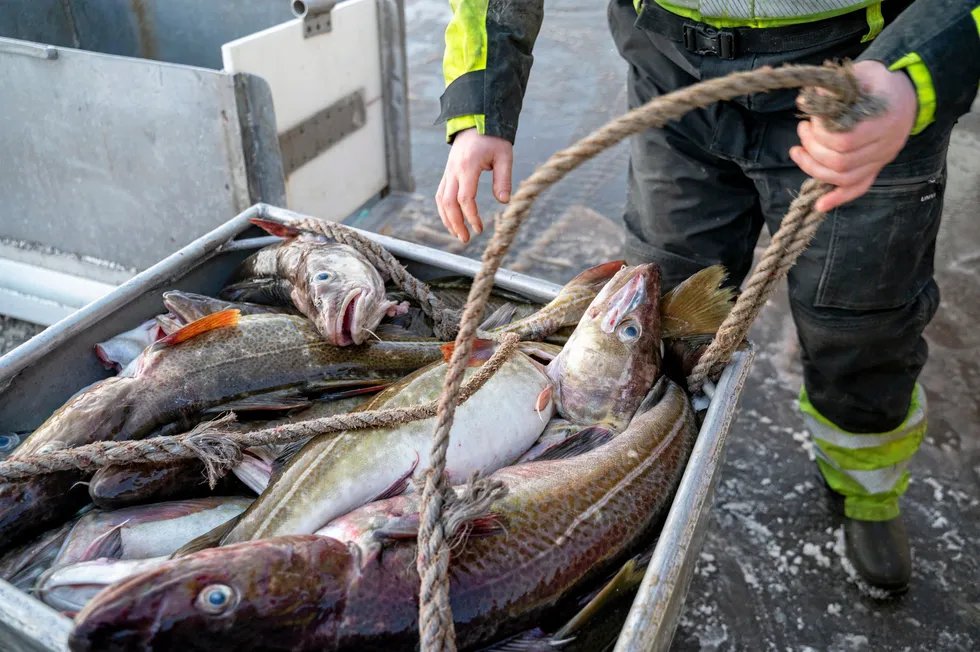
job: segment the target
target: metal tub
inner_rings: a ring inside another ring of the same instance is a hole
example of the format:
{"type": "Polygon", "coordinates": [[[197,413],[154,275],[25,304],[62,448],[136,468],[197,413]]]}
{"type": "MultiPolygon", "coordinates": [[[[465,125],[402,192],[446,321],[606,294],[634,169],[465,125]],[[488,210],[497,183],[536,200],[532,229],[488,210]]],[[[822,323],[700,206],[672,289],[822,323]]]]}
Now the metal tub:
{"type": "MultiPolygon", "coordinates": [[[[55,325],[0,359],[0,431],[31,431],[80,388],[109,375],[94,356],[93,345],[117,333],[132,328],[162,311],[161,292],[172,288],[209,294],[218,291],[234,267],[257,247],[272,243],[276,238],[235,239],[250,228],[249,217],[296,214],[259,203],[55,325]]],[[[654,555],[618,640],[616,652],[666,650],[670,646],[702,543],[723,456],[727,433],[754,355],[752,345],[738,352],[722,376],[705,415],[700,434],[657,543],[654,555]]],[[[16,652],[64,652],[72,621],[0,580],[0,650],[16,652]]],[[[474,276],[481,266],[477,261],[369,232],[361,231],[396,255],[417,276],[425,280],[448,272],[474,276]]],[[[543,302],[553,298],[561,286],[502,269],[496,277],[497,285],[543,302]]]]}

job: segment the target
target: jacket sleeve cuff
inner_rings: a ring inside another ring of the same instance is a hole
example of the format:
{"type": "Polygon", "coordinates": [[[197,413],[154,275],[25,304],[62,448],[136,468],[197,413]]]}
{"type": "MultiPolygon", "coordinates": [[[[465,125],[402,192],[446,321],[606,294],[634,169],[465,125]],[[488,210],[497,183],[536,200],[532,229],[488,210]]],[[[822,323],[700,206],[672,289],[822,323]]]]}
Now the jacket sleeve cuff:
{"type": "Polygon", "coordinates": [[[480,135],[485,135],[485,116],[481,114],[477,115],[468,115],[451,118],[447,120],[446,133],[446,139],[448,143],[452,143],[454,135],[461,131],[475,127],[480,135]]]}
{"type": "Polygon", "coordinates": [[[917,53],[911,53],[890,64],[889,71],[905,71],[915,87],[918,101],[918,111],[916,120],[910,135],[917,135],[934,122],[936,110],[936,93],[931,74],[928,68],[917,53]]]}

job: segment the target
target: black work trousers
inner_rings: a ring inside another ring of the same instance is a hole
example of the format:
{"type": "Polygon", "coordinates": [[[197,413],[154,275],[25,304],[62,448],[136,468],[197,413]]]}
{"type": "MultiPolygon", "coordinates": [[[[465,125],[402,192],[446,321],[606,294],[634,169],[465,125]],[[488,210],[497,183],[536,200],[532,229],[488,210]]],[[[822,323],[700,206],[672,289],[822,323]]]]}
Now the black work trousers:
{"type": "MultiPolygon", "coordinates": [[[[913,389],[929,352],[922,333],[939,306],[939,290],[934,280],[934,252],[945,187],[949,129],[935,125],[920,135],[912,136],[896,160],[884,168],[867,194],[829,213],[811,244],[788,274],[789,299],[799,335],[805,386],[812,405],[839,427],[852,433],[881,433],[897,427],[907,416],[913,389]]],[[[665,291],[704,267],[721,262],[728,268],[730,285],[739,286],[749,271],[762,224],[774,233],[806,176],[788,157],[790,147],[798,144],[796,90],[747,96],[691,112],[678,121],[633,137],[631,144],[624,257],[632,264],[653,261],[663,268],[665,291]]],[[[735,72],[790,63],[821,65],[826,60],[856,59],[865,47],[857,36],[779,54],[751,55],[729,59],[695,54],[649,28],[650,21],[667,20],[665,11],[649,0],[638,17],[631,0],[612,0],[607,11],[613,38],[628,67],[629,108],[693,83],[735,72]]]]}

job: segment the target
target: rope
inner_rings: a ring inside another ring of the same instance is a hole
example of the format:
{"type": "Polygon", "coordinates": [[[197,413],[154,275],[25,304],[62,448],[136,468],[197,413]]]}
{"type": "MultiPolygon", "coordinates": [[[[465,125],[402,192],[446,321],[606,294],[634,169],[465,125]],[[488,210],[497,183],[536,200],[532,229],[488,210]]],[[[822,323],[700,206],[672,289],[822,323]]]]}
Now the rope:
{"type": "MultiPolygon", "coordinates": [[[[629,136],[679,118],[691,110],[745,95],[787,88],[820,87],[835,95],[810,97],[808,108],[846,130],[863,116],[872,114],[881,107],[864,95],[849,66],[788,66],[780,69],[764,68],[706,81],[657,98],[617,118],[580,141],[552,156],[520,185],[497,224],[467,299],[440,401],[430,457],[430,468],[426,470],[418,543],[417,568],[421,579],[419,625],[422,652],[455,652],[455,632],[449,598],[449,526],[444,515],[453,502],[444,471],[450,432],[461,386],[463,371],[471,350],[473,338],[497,272],[535,198],[581,164],[629,136]]],[[[726,340],[720,342],[705,363],[712,366],[727,360],[726,341],[741,341],[765,300],[758,302],[774,282],[790,267],[818,227],[823,216],[812,212],[812,203],[827,187],[808,183],[796,204],[800,219],[785,222],[774,237],[773,250],[785,243],[787,253],[767,260],[768,268],[758,270],[751,281],[760,286],[749,300],[743,300],[738,315],[726,320],[726,340]]]]}
{"type": "MultiPolygon", "coordinates": [[[[248,432],[236,432],[230,429],[234,421],[233,415],[203,424],[185,435],[156,437],[143,440],[115,442],[109,441],[16,458],[12,457],[0,463],[0,482],[23,480],[38,475],[74,470],[88,471],[114,464],[157,464],[198,457],[204,462],[212,488],[221,475],[240,461],[243,449],[266,444],[285,444],[328,433],[392,426],[436,416],[438,403],[432,402],[407,407],[348,413],[248,432]]],[[[519,340],[518,336],[508,334],[501,337],[501,343],[490,358],[469,379],[460,392],[460,401],[469,400],[517,350],[519,340]]]]}
{"type": "Polygon", "coordinates": [[[268,215],[262,218],[304,231],[324,236],[354,248],[367,258],[369,262],[381,272],[388,275],[400,288],[418,302],[425,313],[433,319],[436,336],[444,340],[449,340],[456,336],[459,319],[459,312],[450,308],[423,282],[416,278],[387,250],[375,242],[343,224],[312,218],[292,220],[268,215]]]}

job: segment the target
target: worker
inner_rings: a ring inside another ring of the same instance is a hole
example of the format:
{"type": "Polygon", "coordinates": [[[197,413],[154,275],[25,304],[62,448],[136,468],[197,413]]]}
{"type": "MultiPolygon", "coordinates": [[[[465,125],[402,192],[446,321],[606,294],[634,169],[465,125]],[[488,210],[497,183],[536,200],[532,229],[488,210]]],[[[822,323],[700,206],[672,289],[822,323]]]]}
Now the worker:
{"type": "MultiPolygon", "coordinates": [[[[735,287],[746,278],[762,224],[774,233],[807,175],[837,187],[817,201],[816,209],[827,214],[812,243],[788,274],[789,301],[799,336],[804,375],[798,403],[817,452],[816,462],[829,495],[841,509],[848,557],[864,581],[894,596],[908,590],[912,567],[908,539],[898,503],[908,486],[908,466],[926,431],[926,396],[917,379],[928,355],[923,333],[940,304],[932,265],[946,182],[946,154],[953,125],[972,105],[980,78],[980,0],[829,0],[749,2],[710,0],[611,0],[607,12],[613,40],[628,65],[627,91],[630,109],[693,83],[761,67],[852,59],[856,76],[869,92],[887,101],[887,112],[862,122],[850,133],[833,133],[820,119],[802,120],[795,89],[750,95],[689,112],[679,120],[632,137],[626,208],[624,258],[631,264],[653,262],[662,267],[665,291],[709,264],[724,263],[735,287]]],[[[451,148],[436,200],[444,226],[464,242],[484,229],[475,201],[481,171],[492,171],[493,196],[506,204],[511,192],[512,150],[543,12],[543,0],[451,0],[453,15],[447,28],[441,115],[451,148]]]]}

